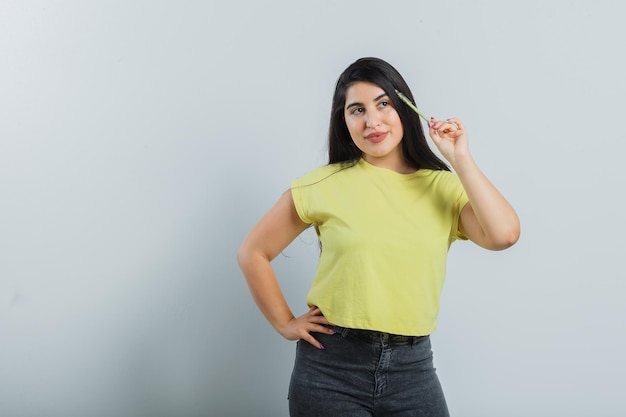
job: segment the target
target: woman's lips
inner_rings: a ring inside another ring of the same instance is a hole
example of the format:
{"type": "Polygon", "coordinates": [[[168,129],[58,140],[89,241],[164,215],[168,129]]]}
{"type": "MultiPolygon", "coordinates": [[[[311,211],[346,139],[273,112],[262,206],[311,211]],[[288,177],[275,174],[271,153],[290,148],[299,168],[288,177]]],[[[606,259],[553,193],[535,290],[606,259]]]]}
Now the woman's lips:
{"type": "Polygon", "coordinates": [[[365,138],[369,141],[373,143],[377,143],[381,142],[385,139],[388,134],[388,132],[373,132],[366,136],[365,138]]]}

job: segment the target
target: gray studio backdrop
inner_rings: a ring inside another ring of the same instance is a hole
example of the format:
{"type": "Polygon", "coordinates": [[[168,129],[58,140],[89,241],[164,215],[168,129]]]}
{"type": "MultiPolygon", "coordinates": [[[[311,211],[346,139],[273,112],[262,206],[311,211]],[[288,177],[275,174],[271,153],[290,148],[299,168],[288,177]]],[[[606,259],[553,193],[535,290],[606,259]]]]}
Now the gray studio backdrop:
{"type": "MultiPolygon", "coordinates": [[[[360,56],[379,56],[403,72],[424,112],[439,117],[459,116],[469,129],[471,149],[482,168],[518,210],[524,230],[520,242],[507,252],[491,253],[464,242],[453,244],[438,330],[432,335],[436,362],[453,416],[626,416],[624,397],[625,307],[623,206],[625,135],[623,127],[626,63],[624,51],[626,5],[620,2],[542,1],[273,2],[1,0],[0,17],[0,415],[8,417],[215,416],[287,416],[286,395],[295,346],[275,333],[256,310],[234,258],[243,236],[297,176],[325,163],[325,140],[333,85],[342,70],[360,56]]],[[[274,263],[287,297],[296,314],[306,311],[304,297],[314,273],[318,250],[315,235],[307,230],[274,263]]]]}

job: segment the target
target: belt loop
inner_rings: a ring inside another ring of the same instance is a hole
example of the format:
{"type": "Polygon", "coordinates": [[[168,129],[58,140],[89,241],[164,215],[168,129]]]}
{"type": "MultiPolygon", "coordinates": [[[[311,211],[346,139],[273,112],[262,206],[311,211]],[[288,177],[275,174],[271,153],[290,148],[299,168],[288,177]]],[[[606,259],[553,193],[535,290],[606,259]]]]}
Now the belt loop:
{"type": "Polygon", "coordinates": [[[346,338],[350,332],[350,328],[338,327],[340,330],[341,328],[340,333],[343,338],[346,338]]]}

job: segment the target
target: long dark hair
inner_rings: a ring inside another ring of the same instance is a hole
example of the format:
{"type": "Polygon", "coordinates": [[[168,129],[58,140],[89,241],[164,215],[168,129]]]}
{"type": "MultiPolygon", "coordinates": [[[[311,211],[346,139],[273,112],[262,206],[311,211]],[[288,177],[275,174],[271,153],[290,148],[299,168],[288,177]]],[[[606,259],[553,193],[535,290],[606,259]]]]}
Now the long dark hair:
{"type": "Polygon", "coordinates": [[[403,125],[404,135],[401,143],[403,156],[408,164],[417,169],[427,168],[437,170],[450,170],[446,163],[436,156],[428,145],[419,118],[395,93],[396,89],[415,102],[412,94],[406,82],[395,68],[385,61],[378,58],[360,58],[350,65],[339,77],[333,98],[330,122],[328,147],[329,157],[329,164],[355,162],[362,157],[362,152],[354,143],[347,128],[344,115],[344,109],[347,89],[355,82],[363,81],[375,84],[385,91],[397,112],[403,125]]]}

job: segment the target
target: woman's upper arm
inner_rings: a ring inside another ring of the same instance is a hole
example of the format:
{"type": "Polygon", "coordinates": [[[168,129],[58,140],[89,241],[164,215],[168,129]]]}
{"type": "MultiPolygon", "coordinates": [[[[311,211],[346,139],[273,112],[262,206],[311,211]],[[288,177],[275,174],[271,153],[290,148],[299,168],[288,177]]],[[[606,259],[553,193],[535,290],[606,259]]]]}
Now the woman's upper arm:
{"type": "Polygon", "coordinates": [[[461,211],[459,223],[459,230],[471,241],[486,249],[493,250],[503,250],[513,245],[519,236],[519,228],[511,227],[501,227],[502,232],[498,231],[489,233],[485,232],[478,219],[471,204],[468,202],[461,211]],[[511,230],[518,230],[510,233],[508,233],[509,228],[511,230]]]}
{"type": "Polygon", "coordinates": [[[470,203],[468,201],[461,211],[459,222],[459,229],[463,235],[465,235],[468,239],[482,247],[486,247],[485,235],[481,227],[470,203]]]}
{"type": "Polygon", "coordinates": [[[240,249],[239,254],[259,254],[271,260],[275,257],[297,237],[301,233],[310,225],[301,220],[296,210],[292,195],[291,190],[287,190],[277,202],[261,219],[252,229],[244,240],[240,249]]]}

